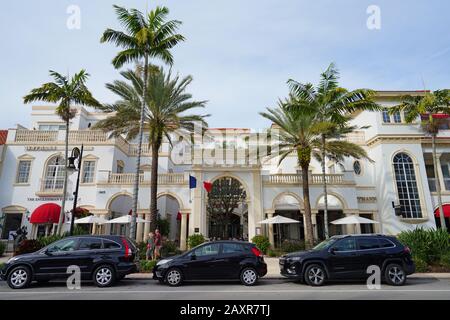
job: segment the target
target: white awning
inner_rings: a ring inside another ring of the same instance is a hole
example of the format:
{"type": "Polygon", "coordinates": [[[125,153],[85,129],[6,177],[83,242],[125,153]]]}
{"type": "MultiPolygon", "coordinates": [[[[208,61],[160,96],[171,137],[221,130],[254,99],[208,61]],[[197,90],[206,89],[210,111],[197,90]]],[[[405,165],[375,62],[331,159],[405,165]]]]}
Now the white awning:
{"type": "Polygon", "coordinates": [[[333,224],[340,224],[338,225],[345,224],[375,224],[379,222],[373,220],[361,217],[357,215],[351,215],[346,217],[332,221],[330,222],[333,224]]]}
{"type": "MultiPolygon", "coordinates": [[[[131,223],[131,215],[125,215],[108,221],[105,223],[114,224],[126,224],[131,223]]],[[[136,222],[138,223],[142,223],[147,221],[141,218],[137,217],[136,216],[136,222]]]]}
{"type": "Polygon", "coordinates": [[[281,224],[296,223],[300,223],[299,221],[289,218],[282,216],[278,215],[261,221],[258,223],[265,224],[281,224]]]}

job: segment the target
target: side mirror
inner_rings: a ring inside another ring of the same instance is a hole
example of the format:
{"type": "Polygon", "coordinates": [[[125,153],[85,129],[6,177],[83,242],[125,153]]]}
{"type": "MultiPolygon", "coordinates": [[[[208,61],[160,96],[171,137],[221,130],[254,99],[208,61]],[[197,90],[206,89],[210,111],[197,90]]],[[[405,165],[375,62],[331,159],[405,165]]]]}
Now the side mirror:
{"type": "Polygon", "coordinates": [[[332,254],[336,254],[337,251],[335,247],[331,247],[333,248],[330,248],[329,252],[332,254]]]}
{"type": "Polygon", "coordinates": [[[52,256],[52,253],[48,248],[43,251],[43,252],[45,255],[52,256]]]}
{"type": "Polygon", "coordinates": [[[196,260],[196,255],[193,253],[191,256],[191,260],[196,260]]]}

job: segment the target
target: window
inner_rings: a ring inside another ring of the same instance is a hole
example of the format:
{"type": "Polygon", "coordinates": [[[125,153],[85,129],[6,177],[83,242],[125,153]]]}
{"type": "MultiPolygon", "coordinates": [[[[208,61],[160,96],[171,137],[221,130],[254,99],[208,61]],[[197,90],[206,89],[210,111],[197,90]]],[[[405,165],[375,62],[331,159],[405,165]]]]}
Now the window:
{"type": "Polygon", "coordinates": [[[30,170],[31,166],[31,160],[23,160],[19,161],[17,176],[16,182],[19,183],[28,183],[29,179],[30,170]]]}
{"type": "Polygon", "coordinates": [[[118,249],[122,247],[117,243],[113,241],[107,240],[103,240],[103,245],[104,249],[118,249]]]}
{"type": "Polygon", "coordinates": [[[102,240],[98,238],[82,238],[80,241],[79,250],[92,250],[101,249],[102,247],[102,240]]]}
{"type": "Polygon", "coordinates": [[[356,175],[360,176],[362,171],[361,167],[361,163],[357,160],[355,162],[354,160],[353,167],[354,171],[356,175]]]}
{"type": "Polygon", "coordinates": [[[124,172],[124,162],[122,160],[118,160],[117,163],[116,173],[120,174],[124,172]]]}
{"type": "Polygon", "coordinates": [[[77,243],[77,240],[75,239],[64,239],[52,244],[48,247],[47,251],[52,253],[65,252],[76,250],[75,249],[77,243]]]}
{"type": "Polygon", "coordinates": [[[245,252],[244,247],[241,245],[237,243],[225,243],[223,244],[222,253],[226,254],[235,253],[241,253],[245,252]]]}
{"type": "Polygon", "coordinates": [[[44,179],[43,184],[44,190],[58,190],[63,189],[64,179],[64,160],[62,156],[55,156],[48,161],[44,179]]]}
{"type": "Polygon", "coordinates": [[[400,112],[396,111],[398,112],[396,112],[393,114],[393,118],[395,123],[401,123],[402,121],[400,112]]]}
{"type": "Polygon", "coordinates": [[[65,130],[66,125],[52,124],[40,124],[39,126],[39,130],[46,131],[52,131],[65,130]]]}
{"type": "Polygon", "coordinates": [[[374,238],[362,238],[358,239],[359,250],[365,250],[374,249],[378,249],[380,246],[378,242],[378,239],[374,238]]]}
{"type": "Polygon", "coordinates": [[[352,251],[356,250],[356,242],[354,238],[346,238],[337,242],[333,247],[334,250],[337,251],[352,251]]]}
{"type": "Polygon", "coordinates": [[[382,113],[383,123],[388,123],[392,122],[390,120],[390,116],[388,110],[383,110],[382,113]]]}
{"type": "Polygon", "coordinates": [[[84,161],[83,164],[83,172],[82,183],[93,183],[94,181],[95,165],[95,161],[84,161]]]}
{"type": "Polygon", "coordinates": [[[388,248],[396,246],[389,240],[387,239],[379,239],[379,243],[381,248],[388,248]]]}
{"type": "Polygon", "coordinates": [[[393,160],[394,171],[399,201],[403,215],[407,218],[421,218],[422,214],[419,193],[415,173],[413,161],[406,153],[398,153],[393,160]]]}
{"type": "Polygon", "coordinates": [[[199,257],[201,256],[216,255],[219,253],[219,249],[220,245],[217,243],[215,244],[211,244],[203,246],[199,248],[194,251],[195,256],[199,257]]]}

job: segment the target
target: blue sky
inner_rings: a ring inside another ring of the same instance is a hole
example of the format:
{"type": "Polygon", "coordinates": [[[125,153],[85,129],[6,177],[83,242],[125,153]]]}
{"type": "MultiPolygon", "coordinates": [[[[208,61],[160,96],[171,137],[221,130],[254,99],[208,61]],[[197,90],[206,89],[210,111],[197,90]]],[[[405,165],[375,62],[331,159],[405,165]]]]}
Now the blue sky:
{"type": "Polygon", "coordinates": [[[208,100],[207,112],[212,114],[209,122],[211,127],[247,127],[258,129],[269,124],[257,114],[267,107],[275,105],[278,98],[287,95],[286,80],[292,78],[304,82],[317,82],[318,76],[333,60],[341,71],[341,85],[351,89],[362,87],[380,90],[413,90],[426,89],[450,88],[450,27],[448,21],[450,3],[439,0],[418,1],[406,0],[387,1],[375,0],[317,0],[313,1],[289,0],[175,0],[171,1],[111,0],[15,0],[3,2],[0,14],[0,31],[3,45],[0,51],[1,70],[0,83],[0,107],[3,112],[0,118],[0,128],[12,128],[18,123],[29,127],[31,106],[22,104],[22,97],[31,89],[49,80],[47,70],[52,69],[64,73],[73,73],[84,67],[91,75],[88,85],[96,98],[103,102],[112,102],[116,98],[104,87],[105,83],[119,78],[118,71],[113,68],[110,62],[117,50],[112,44],[100,44],[99,38],[106,27],[119,28],[111,5],[116,4],[137,8],[143,11],[162,4],[170,8],[170,18],[184,21],[180,31],[188,39],[173,50],[175,61],[173,69],[183,75],[191,74],[195,79],[189,90],[197,100],[208,100]],[[66,12],[68,5],[78,5],[81,10],[81,30],[69,30],[65,25],[69,16],[66,12]],[[366,26],[368,5],[378,5],[381,11],[381,30],[369,30],[366,26]]]}

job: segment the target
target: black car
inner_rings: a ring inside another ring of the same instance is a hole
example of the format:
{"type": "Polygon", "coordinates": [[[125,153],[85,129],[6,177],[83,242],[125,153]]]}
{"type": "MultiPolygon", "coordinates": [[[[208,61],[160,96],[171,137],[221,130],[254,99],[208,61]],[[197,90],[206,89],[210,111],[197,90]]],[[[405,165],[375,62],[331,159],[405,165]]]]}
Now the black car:
{"type": "Polygon", "coordinates": [[[259,277],[263,277],[267,272],[267,266],[264,261],[262,252],[252,243],[237,241],[214,241],[202,244],[181,255],[159,261],[153,270],[153,278],[158,280],[162,283],[166,283],[171,286],[177,286],[181,285],[183,281],[200,280],[239,280],[245,285],[250,286],[255,284],[259,277]]]}
{"type": "Polygon", "coordinates": [[[137,272],[139,267],[138,263],[139,255],[135,243],[128,238],[120,236],[79,236],[67,237],[53,243],[34,253],[15,256],[8,260],[0,272],[0,278],[7,281],[8,285],[15,290],[28,287],[33,280],[40,282],[46,282],[53,279],[66,278],[71,275],[67,273],[69,266],[79,266],[81,273],[81,280],[92,280],[99,287],[111,286],[116,280],[120,280],[128,274],[137,272]]]}
{"type": "Polygon", "coordinates": [[[403,245],[393,236],[377,235],[345,235],[341,236],[334,236],[322,242],[311,250],[307,251],[290,253],[281,257],[279,261],[282,276],[303,281],[312,286],[319,286],[324,284],[326,280],[341,279],[361,279],[369,277],[368,267],[376,265],[380,268],[382,278],[389,284],[397,286],[405,284],[406,276],[415,272],[415,267],[409,248],[403,245]]]}

